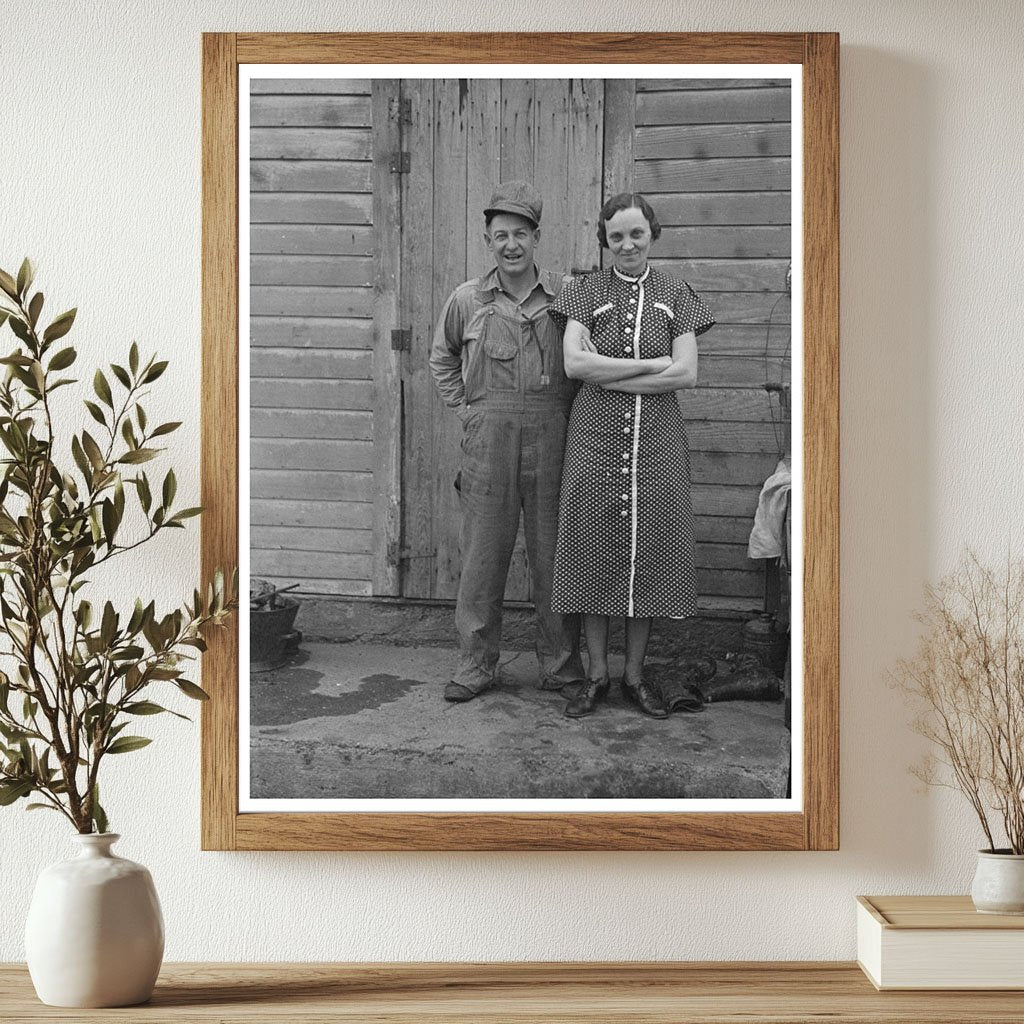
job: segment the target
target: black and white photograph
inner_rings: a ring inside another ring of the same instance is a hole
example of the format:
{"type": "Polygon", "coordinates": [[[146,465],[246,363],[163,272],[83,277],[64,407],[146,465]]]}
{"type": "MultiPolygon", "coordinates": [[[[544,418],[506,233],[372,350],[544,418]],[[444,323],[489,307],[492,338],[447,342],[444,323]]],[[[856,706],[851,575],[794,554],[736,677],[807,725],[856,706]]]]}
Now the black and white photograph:
{"type": "Polygon", "coordinates": [[[800,314],[802,289],[800,67],[753,65],[374,67],[251,65],[240,79],[240,557],[247,596],[240,624],[240,806],[242,810],[799,810],[801,798],[802,503],[800,314]]]}

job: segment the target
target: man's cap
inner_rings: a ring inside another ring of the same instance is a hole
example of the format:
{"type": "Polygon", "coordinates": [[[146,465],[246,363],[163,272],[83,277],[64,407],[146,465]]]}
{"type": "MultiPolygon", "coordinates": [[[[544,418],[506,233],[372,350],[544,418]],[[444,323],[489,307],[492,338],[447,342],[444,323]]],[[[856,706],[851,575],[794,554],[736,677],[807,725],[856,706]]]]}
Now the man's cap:
{"type": "Polygon", "coordinates": [[[529,183],[522,181],[511,181],[498,184],[493,193],[489,204],[484,211],[485,218],[500,213],[507,213],[521,216],[539,226],[543,203],[540,196],[529,183]]]}

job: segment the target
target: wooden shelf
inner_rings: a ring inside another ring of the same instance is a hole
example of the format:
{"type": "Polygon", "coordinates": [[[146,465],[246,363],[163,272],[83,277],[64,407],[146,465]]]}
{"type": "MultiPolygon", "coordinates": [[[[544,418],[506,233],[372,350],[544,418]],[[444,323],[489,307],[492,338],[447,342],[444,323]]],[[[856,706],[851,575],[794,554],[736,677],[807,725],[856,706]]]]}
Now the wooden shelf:
{"type": "Polygon", "coordinates": [[[151,1003],[120,1010],[63,1010],[39,1004],[24,965],[0,965],[0,1019],[9,1024],[46,1021],[113,1022],[128,1024],[227,1022],[302,1024],[345,1022],[424,1024],[537,1024],[595,1022],[606,1024],[706,1024],[771,1022],[775,1024],[896,1024],[1019,1024],[1024,1018],[1024,992],[877,992],[854,963],[829,963],[345,964],[177,964],[166,964],[151,1003]]]}

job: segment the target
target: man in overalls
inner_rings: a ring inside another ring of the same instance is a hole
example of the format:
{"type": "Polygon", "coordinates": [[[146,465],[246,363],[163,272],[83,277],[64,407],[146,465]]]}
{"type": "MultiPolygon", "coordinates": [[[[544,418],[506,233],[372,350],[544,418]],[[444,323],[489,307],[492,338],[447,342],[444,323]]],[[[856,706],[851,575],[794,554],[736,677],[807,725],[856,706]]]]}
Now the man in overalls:
{"type": "Polygon", "coordinates": [[[536,647],[542,688],[554,690],[585,677],[579,653],[579,622],[550,611],[550,600],[565,433],[574,390],[564,373],[560,331],[546,311],[565,283],[562,275],[538,269],[533,255],[540,238],[541,198],[529,184],[515,181],[498,184],[485,213],[485,241],[497,265],[487,273],[459,286],[447,300],[436,327],[429,364],[441,399],[458,414],[464,427],[460,479],[462,569],[456,604],[456,621],[460,651],[457,672],[444,691],[446,701],[465,702],[488,690],[497,676],[503,597],[511,557],[522,514],[536,613],[536,647]]]}

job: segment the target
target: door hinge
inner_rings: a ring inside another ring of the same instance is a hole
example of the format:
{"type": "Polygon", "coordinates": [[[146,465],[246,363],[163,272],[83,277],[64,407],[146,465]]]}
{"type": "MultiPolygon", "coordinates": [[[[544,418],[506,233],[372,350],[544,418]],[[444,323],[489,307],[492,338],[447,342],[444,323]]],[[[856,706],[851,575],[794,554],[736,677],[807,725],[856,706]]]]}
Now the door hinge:
{"type": "Polygon", "coordinates": [[[390,154],[389,169],[391,173],[404,174],[409,173],[411,169],[411,155],[409,151],[397,151],[390,154]]]}
{"type": "Polygon", "coordinates": [[[391,348],[395,351],[407,351],[411,350],[412,333],[411,329],[397,329],[391,331],[391,348]]]}
{"type": "Polygon", "coordinates": [[[393,541],[388,543],[386,550],[387,563],[391,566],[396,566],[414,559],[431,559],[436,557],[436,549],[425,552],[418,552],[412,548],[400,546],[398,542],[393,541]]]}
{"type": "Polygon", "coordinates": [[[401,126],[408,126],[412,124],[412,98],[390,99],[389,108],[390,120],[396,122],[401,126]]]}

